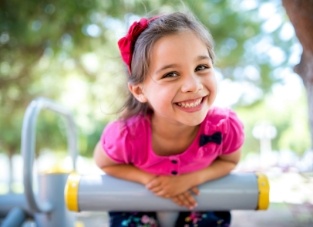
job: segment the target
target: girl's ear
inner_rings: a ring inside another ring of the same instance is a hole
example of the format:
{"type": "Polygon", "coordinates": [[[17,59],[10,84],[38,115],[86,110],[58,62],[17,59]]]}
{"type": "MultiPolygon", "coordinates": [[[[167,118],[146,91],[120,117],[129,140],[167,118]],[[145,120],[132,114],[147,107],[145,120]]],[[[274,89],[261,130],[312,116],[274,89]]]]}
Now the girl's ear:
{"type": "Polygon", "coordinates": [[[147,101],[147,100],[143,92],[142,84],[137,84],[135,85],[128,83],[128,88],[132,94],[138,101],[142,103],[146,103],[147,101]]]}

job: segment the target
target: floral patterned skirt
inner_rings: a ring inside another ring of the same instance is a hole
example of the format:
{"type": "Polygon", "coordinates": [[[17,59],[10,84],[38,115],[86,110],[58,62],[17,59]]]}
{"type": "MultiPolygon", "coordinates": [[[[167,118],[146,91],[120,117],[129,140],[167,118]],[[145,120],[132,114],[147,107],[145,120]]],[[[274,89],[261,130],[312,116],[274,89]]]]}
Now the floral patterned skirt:
{"type": "MultiPolygon", "coordinates": [[[[180,212],[176,222],[175,227],[229,227],[231,220],[231,216],[230,212],[226,211],[214,212],[198,212],[180,212]]],[[[110,218],[110,226],[113,227],[160,227],[158,223],[157,216],[155,212],[109,212],[110,218]]]]}

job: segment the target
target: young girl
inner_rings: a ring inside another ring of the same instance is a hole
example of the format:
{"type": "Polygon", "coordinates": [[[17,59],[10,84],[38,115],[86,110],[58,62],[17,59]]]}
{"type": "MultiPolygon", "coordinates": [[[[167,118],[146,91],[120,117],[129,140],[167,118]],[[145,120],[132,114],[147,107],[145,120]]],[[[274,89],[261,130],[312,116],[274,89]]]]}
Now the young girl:
{"type": "MultiPolygon", "coordinates": [[[[230,173],[236,166],[240,157],[240,149],[243,143],[244,137],[242,124],[232,110],[213,107],[217,91],[217,84],[213,68],[214,56],[212,39],[207,30],[192,15],[181,13],[174,13],[147,19],[143,18],[131,26],[126,36],[120,39],[118,43],[122,58],[128,68],[128,87],[130,94],[119,119],[107,125],[94,151],[95,163],[106,173],[115,177],[140,183],[158,196],[170,199],[175,203],[189,208],[191,212],[181,212],[175,226],[230,226],[230,212],[196,212],[191,210],[197,206],[195,197],[199,192],[197,186],[205,182],[222,177],[230,173]]],[[[155,212],[110,212],[110,226],[158,226],[158,222],[155,212]]]]}

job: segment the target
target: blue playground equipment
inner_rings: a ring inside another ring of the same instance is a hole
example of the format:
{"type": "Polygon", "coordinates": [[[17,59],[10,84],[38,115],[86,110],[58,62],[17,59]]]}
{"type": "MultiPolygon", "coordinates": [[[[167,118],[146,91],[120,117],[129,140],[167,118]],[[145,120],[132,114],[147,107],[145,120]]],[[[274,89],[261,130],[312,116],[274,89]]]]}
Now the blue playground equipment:
{"type": "MultiPolygon", "coordinates": [[[[46,98],[38,98],[31,102],[26,111],[22,131],[22,140],[23,172],[24,194],[14,194],[0,195],[0,220],[1,227],[25,227],[29,226],[44,227],[75,227],[75,212],[94,211],[108,211],[112,210],[119,211],[157,211],[158,217],[162,227],[172,227],[179,211],[187,209],[178,206],[169,200],[158,197],[146,189],[143,185],[114,178],[104,174],[100,175],[80,175],[73,171],[72,173],[56,171],[50,171],[38,175],[38,193],[34,193],[33,170],[35,139],[35,126],[40,111],[44,108],[51,110],[64,117],[66,122],[69,151],[72,159],[73,170],[76,170],[77,148],[76,130],[74,122],[69,111],[46,98]],[[30,221],[32,225],[27,225],[30,221]]],[[[197,197],[198,205],[197,210],[266,210],[269,205],[269,183],[266,175],[251,173],[232,173],[225,177],[199,185],[200,193],[197,197]]]]}
{"type": "Polygon", "coordinates": [[[38,192],[35,193],[33,178],[33,167],[35,152],[35,136],[36,122],[39,114],[42,109],[48,109],[64,117],[66,124],[67,135],[69,151],[72,158],[73,169],[76,170],[77,146],[77,142],[75,124],[70,112],[61,106],[45,98],[39,98],[32,101],[27,108],[23,121],[21,144],[21,150],[23,161],[23,176],[24,194],[10,194],[0,195],[0,219],[3,218],[0,226],[5,227],[36,226],[37,227],[73,227],[75,223],[74,214],[66,209],[63,195],[66,182],[69,173],[57,171],[49,171],[49,173],[43,173],[38,175],[38,192]]]}

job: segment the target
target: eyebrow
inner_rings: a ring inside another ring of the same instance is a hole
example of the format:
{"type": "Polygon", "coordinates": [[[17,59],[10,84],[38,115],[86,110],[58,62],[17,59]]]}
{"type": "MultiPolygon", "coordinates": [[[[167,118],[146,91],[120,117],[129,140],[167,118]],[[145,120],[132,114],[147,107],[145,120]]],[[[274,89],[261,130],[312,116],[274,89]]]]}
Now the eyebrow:
{"type": "Polygon", "coordinates": [[[211,57],[207,55],[201,55],[197,57],[197,60],[205,60],[207,59],[211,60],[211,57]]]}
{"type": "MultiPolygon", "coordinates": [[[[168,64],[170,65],[166,65],[161,68],[157,70],[157,73],[161,73],[160,72],[170,68],[173,68],[177,66],[177,64],[168,64]]],[[[211,58],[207,55],[201,55],[197,57],[196,60],[196,61],[203,60],[207,60],[207,59],[211,60],[211,58]]]]}
{"type": "Polygon", "coordinates": [[[159,69],[158,69],[156,73],[160,73],[160,72],[170,68],[175,68],[173,67],[177,66],[177,64],[168,64],[170,65],[166,65],[159,69]]]}

